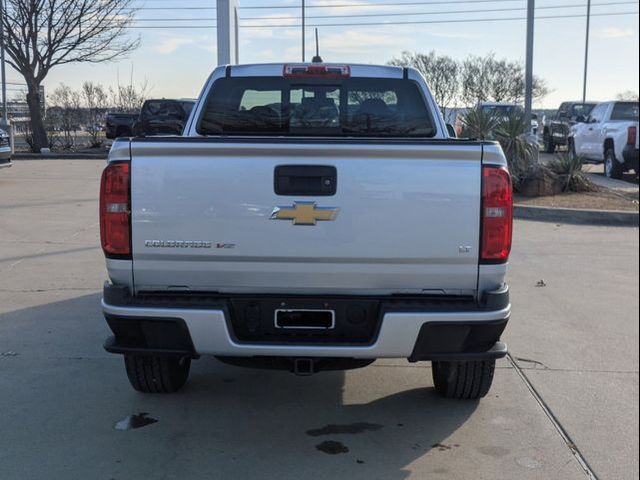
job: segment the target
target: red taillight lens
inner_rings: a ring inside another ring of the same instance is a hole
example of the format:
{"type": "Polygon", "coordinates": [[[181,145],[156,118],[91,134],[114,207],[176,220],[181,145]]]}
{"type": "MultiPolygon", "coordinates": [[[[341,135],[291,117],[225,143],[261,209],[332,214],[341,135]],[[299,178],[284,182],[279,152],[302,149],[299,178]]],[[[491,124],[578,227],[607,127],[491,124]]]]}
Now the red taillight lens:
{"type": "Polygon", "coordinates": [[[637,134],[637,130],[635,126],[632,126],[628,128],[627,146],[628,145],[634,145],[636,144],[637,134]]]}
{"type": "Polygon", "coordinates": [[[308,64],[286,64],[283,69],[283,77],[310,77],[333,78],[346,78],[350,77],[350,67],[346,65],[308,64]]]}
{"type": "Polygon", "coordinates": [[[100,200],[100,222],[101,242],[104,253],[108,256],[131,256],[130,215],[130,164],[126,162],[110,163],[103,172],[101,181],[100,200]]]}
{"type": "Polygon", "coordinates": [[[506,168],[493,166],[484,166],[482,170],[482,187],[481,262],[488,263],[502,263],[508,260],[511,248],[513,224],[513,197],[511,177],[506,168]]]}

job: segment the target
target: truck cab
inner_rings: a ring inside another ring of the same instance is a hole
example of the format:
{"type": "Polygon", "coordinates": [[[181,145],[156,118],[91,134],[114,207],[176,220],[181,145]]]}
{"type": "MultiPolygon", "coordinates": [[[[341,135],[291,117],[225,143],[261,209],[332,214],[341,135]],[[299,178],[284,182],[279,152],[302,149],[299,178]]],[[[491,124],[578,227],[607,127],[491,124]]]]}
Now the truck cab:
{"type": "Polygon", "coordinates": [[[543,135],[544,149],[546,153],[554,153],[558,146],[567,146],[570,131],[572,126],[586,121],[597,102],[575,102],[563,102],[553,116],[545,119],[543,129],[543,135]]]}

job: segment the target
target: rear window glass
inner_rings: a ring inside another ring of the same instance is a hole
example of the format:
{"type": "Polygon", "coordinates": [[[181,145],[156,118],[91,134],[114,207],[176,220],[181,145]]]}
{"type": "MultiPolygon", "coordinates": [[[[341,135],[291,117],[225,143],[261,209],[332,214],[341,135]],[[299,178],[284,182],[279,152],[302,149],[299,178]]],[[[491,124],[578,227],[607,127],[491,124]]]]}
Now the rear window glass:
{"type": "Polygon", "coordinates": [[[485,113],[489,113],[493,115],[506,117],[516,115],[523,115],[524,111],[521,107],[514,105],[484,105],[480,107],[485,113]]]}
{"type": "Polygon", "coordinates": [[[193,107],[195,104],[195,102],[193,101],[183,101],[182,100],[181,105],[186,115],[188,116],[193,108],[193,107]]]}
{"type": "Polygon", "coordinates": [[[630,102],[617,102],[614,106],[611,116],[611,120],[618,120],[637,121],[639,117],[639,112],[638,103],[630,102]]]}
{"type": "Polygon", "coordinates": [[[164,117],[181,118],[185,117],[185,112],[180,104],[180,103],[172,101],[149,101],[144,104],[143,109],[143,116],[148,117],[164,117]]]}
{"type": "Polygon", "coordinates": [[[267,135],[366,137],[432,137],[435,133],[434,125],[418,86],[413,81],[396,79],[351,78],[341,79],[312,79],[265,77],[235,77],[218,79],[213,86],[206,101],[205,109],[197,128],[199,135],[267,135]]]}
{"type": "Polygon", "coordinates": [[[593,109],[595,106],[595,104],[574,104],[571,109],[571,116],[581,116],[581,115],[585,117],[590,114],[593,109]]]}

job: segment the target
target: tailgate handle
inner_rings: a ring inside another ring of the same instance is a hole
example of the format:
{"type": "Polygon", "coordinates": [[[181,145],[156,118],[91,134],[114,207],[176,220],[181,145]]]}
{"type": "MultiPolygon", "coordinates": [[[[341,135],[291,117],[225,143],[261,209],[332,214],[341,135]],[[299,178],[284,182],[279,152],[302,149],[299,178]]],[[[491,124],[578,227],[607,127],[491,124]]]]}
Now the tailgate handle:
{"type": "Polygon", "coordinates": [[[330,196],[335,195],[337,186],[337,172],[335,166],[299,165],[281,165],[275,167],[274,176],[274,187],[276,195],[303,196],[330,196]]]}

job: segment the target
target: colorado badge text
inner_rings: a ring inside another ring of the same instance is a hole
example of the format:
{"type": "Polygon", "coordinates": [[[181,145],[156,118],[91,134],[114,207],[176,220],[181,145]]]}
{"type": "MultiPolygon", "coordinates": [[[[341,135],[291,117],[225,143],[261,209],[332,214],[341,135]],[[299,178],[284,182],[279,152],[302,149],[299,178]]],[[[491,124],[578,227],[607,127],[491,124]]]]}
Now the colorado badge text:
{"type": "Polygon", "coordinates": [[[158,248],[212,248],[212,242],[204,241],[180,240],[144,240],[145,247],[158,248]]]}

